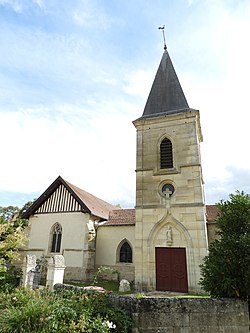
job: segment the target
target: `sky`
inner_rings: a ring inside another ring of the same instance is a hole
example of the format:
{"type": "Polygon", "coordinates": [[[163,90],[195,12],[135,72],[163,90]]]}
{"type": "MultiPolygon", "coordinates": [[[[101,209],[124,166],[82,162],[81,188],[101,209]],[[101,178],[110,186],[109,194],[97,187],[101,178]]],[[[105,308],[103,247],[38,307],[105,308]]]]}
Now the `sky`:
{"type": "Polygon", "coordinates": [[[155,75],[163,53],[163,37],[159,26],[165,25],[166,40],[169,53],[190,107],[200,110],[201,124],[204,139],[201,145],[202,163],[206,203],[213,204],[228,198],[229,194],[239,190],[250,194],[249,109],[250,45],[249,41],[250,27],[250,0],[244,0],[33,0],[0,0],[0,149],[1,153],[0,174],[0,206],[12,205],[22,207],[26,202],[38,197],[59,176],[79,187],[109,202],[126,208],[135,206],[136,130],[131,122],[141,116],[155,75]]]}

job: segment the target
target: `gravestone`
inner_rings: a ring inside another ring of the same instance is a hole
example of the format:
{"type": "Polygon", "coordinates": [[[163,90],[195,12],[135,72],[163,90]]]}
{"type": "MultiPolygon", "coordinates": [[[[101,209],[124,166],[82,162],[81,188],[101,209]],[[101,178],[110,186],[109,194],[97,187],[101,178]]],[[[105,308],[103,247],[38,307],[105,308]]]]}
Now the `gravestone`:
{"type": "Polygon", "coordinates": [[[23,271],[22,279],[22,283],[24,287],[33,288],[34,274],[35,273],[31,271],[34,271],[36,266],[36,256],[34,255],[26,255],[25,260],[22,266],[22,273],[23,271]]]}
{"type": "Polygon", "coordinates": [[[127,292],[131,290],[130,287],[130,282],[128,280],[124,279],[123,278],[120,282],[119,287],[119,291],[122,292],[127,292]]]}
{"type": "Polygon", "coordinates": [[[63,283],[64,273],[65,268],[66,268],[64,260],[64,257],[61,255],[53,255],[48,261],[47,275],[47,279],[46,286],[50,288],[51,289],[53,289],[53,286],[58,283],[61,284],[63,283]]]}
{"type": "Polygon", "coordinates": [[[27,287],[34,290],[39,288],[40,277],[40,273],[39,268],[37,265],[35,268],[31,269],[28,273],[27,287]]]}

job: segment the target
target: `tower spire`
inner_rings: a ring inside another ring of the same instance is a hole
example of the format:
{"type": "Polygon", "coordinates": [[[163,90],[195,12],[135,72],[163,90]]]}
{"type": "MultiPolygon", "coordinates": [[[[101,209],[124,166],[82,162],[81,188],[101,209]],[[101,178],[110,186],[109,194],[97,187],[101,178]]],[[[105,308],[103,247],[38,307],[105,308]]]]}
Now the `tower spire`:
{"type": "Polygon", "coordinates": [[[166,114],[170,114],[182,112],[185,110],[190,109],[186,99],[173,65],[167,50],[165,50],[162,57],[160,64],[153,83],[142,117],[155,116],[166,114]]]}
{"type": "Polygon", "coordinates": [[[161,26],[163,27],[158,27],[159,30],[162,30],[164,45],[164,50],[167,50],[166,42],[165,35],[165,25],[161,26]]]}

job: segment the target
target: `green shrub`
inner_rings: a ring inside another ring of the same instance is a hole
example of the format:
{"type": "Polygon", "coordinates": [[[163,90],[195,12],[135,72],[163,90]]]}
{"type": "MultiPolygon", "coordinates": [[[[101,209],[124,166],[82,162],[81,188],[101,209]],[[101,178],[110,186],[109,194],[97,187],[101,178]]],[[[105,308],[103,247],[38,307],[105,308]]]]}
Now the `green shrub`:
{"type": "Polygon", "coordinates": [[[111,306],[106,294],[94,293],[89,294],[85,292],[74,291],[70,290],[59,290],[52,292],[45,289],[41,291],[18,289],[13,292],[0,295],[1,299],[0,310],[0,333],[50,333],[54,332],[61,333],[91,332],[96,333],[103,333],[114,332],[125,333],[129,332],[132,322],[128,315],[121,309],[111,306]]]}
{"type": "Polygon", "coordinates": [[[0,292],[4,292],[13,290],[14,289],[20,285],[20,281],[22,276],[22,272],[21,269],[18,269],[14,267],[11,267],[11,268],[5,271],[0,271],[0,292]]]}
{"type": "Polygon", "coordinates": [[[118,285],[119,287],[120,278],[121,274],[118,270],[108,266],[100,266],[97,271],[93,276],[93,284],[96,285],[99,281],[100,277],[102,277],[106,275],[116,275],[117,286],[118,285]]]}

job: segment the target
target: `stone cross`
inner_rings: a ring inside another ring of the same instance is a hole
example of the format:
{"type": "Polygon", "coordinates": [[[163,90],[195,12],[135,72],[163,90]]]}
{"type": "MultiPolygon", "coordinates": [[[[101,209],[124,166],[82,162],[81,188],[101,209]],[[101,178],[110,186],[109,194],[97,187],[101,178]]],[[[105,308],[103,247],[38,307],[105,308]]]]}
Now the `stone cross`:
{"type": "Polygon", "coordinates": [[[165,194],[166,199],[170,199],[170,197],[172,193],[172,192],[169,188],[165,188],[167,189],[163,191],[164,196],[165,194]]]}
{"type": "Polygon", "coordinates": [[[167,189],[163,191],[164,196],[165,194],[166,206],[167,212],[170,213],[170,197],[172,193],[172,192],[169,188],[165,188],[167,189]]]}

